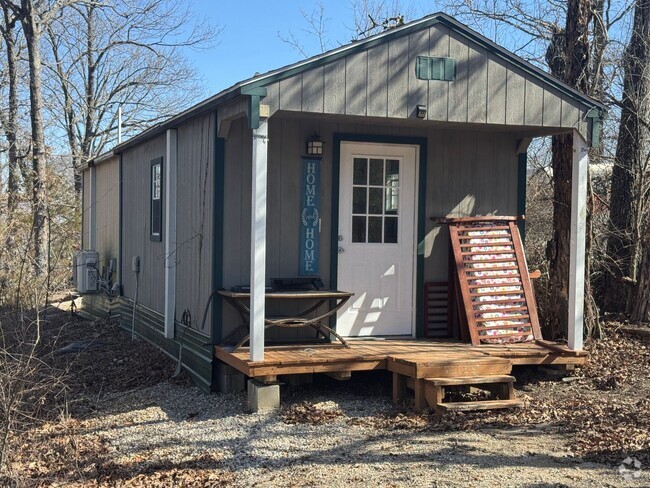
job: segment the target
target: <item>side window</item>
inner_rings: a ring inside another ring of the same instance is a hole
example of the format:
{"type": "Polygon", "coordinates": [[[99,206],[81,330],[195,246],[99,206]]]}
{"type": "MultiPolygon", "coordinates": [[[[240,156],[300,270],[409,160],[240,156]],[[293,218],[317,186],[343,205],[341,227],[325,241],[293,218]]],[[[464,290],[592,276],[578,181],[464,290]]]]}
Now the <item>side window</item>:
{"type": "Polygon", "coordinates": [[[153,241],[162,241],[162,228],[163,190],[162,171],[163,157],[151,160],[150,181],[151,208],[150,221],[150,239],[153,241]]]}

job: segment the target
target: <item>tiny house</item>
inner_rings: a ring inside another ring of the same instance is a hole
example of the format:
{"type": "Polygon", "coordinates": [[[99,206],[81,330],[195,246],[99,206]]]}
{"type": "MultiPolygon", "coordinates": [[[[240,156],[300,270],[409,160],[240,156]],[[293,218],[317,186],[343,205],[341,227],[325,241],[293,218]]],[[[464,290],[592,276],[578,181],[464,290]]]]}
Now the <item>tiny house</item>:
{"type": "MultiPolygon", "coordinates": [[[[324,322],[354,348],[355,339],[382,339],[421,346],[458,333],[458,321],[449,329],[426,326],[425,283],[450,283],[449,230],[439,219],[478,216],[516,216],[525,214],[526,150],[532,138],[560,134],[574,135],[573,203],[571,298],[568,347],[541,351],[528,344],[528,363],[579,363],[582,346],[582,310],[587,149],[598,142],[604,106],[497,45],[445,14],[433,15],[239,83],[118,145],[110,153],[90,162],[84,172],[83,248],[97,250],[102,268],[115,262],[110,291],[83,295],[83,309],[96,314],[112,313],[126,326],[180,360],[198,383],[209,389],[226,364],[252,377],[275,379],[276,374],[337,371],[322,366],[328,361],[294,362],[295,369],[283,369],[278,358],[273,359],[274,344],[302,344],[315,338],[311,327],[272,327],[266,317],[297,314],[300,305],[290,301],[278,303],[265,296],[280,283],[310,283],[315,289],[347,291],[354,295],[324,322]],[[250,331],[250,345],[236,353],[222,345],[242,325],[250,331]],[[243,314],[219,290],[246,293],[250,298],[243,314]]],[[[349,355],[339,372],[387,367],[392,359],[367,348],[349,355]]]]}

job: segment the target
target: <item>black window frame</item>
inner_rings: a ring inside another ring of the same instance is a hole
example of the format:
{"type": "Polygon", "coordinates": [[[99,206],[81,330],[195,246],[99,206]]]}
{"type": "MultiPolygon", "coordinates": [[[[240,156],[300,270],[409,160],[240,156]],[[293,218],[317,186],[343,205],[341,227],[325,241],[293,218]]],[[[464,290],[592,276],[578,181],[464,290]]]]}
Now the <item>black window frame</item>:
{"type": "Polygon", "coordinates": [[[163,213],[164,191],[164,173],[163,156],[150,161],[150,176],[149,180],[150,198],[150,240],[156,242],[161,242],[163,234],[163,213]],[[154,167],[160,166],[160,198],[154,200],[154,167]],[[155,232],[155,227],[157,226],[158,232],[155,232]]]}

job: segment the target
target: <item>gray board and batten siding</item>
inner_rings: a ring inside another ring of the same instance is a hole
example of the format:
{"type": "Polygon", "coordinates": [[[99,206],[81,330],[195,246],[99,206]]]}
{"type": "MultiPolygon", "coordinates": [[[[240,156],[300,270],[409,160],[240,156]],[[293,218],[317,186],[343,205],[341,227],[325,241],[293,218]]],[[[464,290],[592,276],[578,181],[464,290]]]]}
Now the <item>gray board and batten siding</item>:
{"type": "Polygon", "coordinates": [[[270,114],[280,111],[302,112],[400,119],[414,119],[416,105],[425,105],[427,109],[426,121],[466,124],[491,124],[515,127],[547,128],[549,134],[564,129],[577,128],[586,138],[588,127],[587,113],[593,106],[578,101],[549,84],[473,42],[444,25],[437,24],[424,30],[414,32],[316,66],[266,85],[267,95],[261,102],[270,106],[270,114]],[[418,56],[451,57],[457,60],[456,80],[452,81],[416,79],[416,60],[418,56]]]}
{"type": "Polygon", "coordinates": [[[180,321],[185,310],[189,311],[191,319],[190,326],[207,336],[210,335],[211,320],[207,320],[202,329],[201,319],[212,288],[213,199],[215,126],[215,114],[206,114],[179,126],[178,135],[177,206],[176,252],[167,264],[176,267],[176,320],[180,321]]]}
{"type": "MultiPolygon", "coordinates": [[[[99,270],[108,265],[111,259],[119,259],[119,156],[114,156],[102,160],[100,163],[94,165],[95,177],[95,202],[91,203],[90,186],[91,172],[89,167],[84,168],[82,175],[83,179],[82,230],[83,228],[81,249],[90,249],[90,214],[94,215],[95,250],[99,256],[99,270]]],[[[119,276],[115,273],[114,282],[119,282],[119,276]]]]}
{"type": "MultiPolygon", "coordinates": [[[[138,302],[151,309],[160,312],[164,311],[165,289],[164,271],[165,261],[164,241],[154,241],[150,239],[150,184],[151,160],[165,156],[166,144],[166,135],[165,133],[126,150],[122,153],[123,217],[122,227],[123,271],[122,287],[124,296],[134,299],[136,290],[136,276],[131,270],[131,261],[134,256],[140,256],[140,272],[138,276],[138,302]]],[[[163,159],[163,174],[165,162],[163,159]]]]}
{"type": "MultiPolygon", "coordinates": [[[[178,285],[176,291],[176,321],[180,321],[185,310],[189,312],[190,326],[207,336],[210,336],[210,322],[201,330],[201,318],[212,287],[212,250],[214,145],[215,141],[215,114],[206,114],[186,122],[178,127],[178,157],[176,214],[177,224],[175,249],[168,258],[165,254],[164,236],[162,241],[150,241],[150,161],[163,156],[163,175],[165,171],[166,136],[163,134],[147,142],[126,150],[123,154],[123,252],[124,260],[123,295],[131,299],[135,298],[135,275],[131,270],[131,259],[139,255],[141,271],[139,277],[138,303],[161,313],[164,309],[165,285],[164,272],[166,267],[174,267],[178,285]]],[[[163,200],[167,197],[163,191],[163,200]]]]}
{"type": "Polygon", "coordinates": [[[91,198],[90,191],[89,192],[91,177],[91,173],[89,169],[85,168],[82,174],[82,230],[81,249],[89,249],[90,243],[90,213],[92,209],[90,198],[91,198]]]}
{"type": "MultiPolygon", "coordinates": [[[[427,139],[425,223],[425,239],[419,246],[425,257],[424,281],[446,281],[448,276],[448,237],[444,228],[435,224],[428,217],[481,215],[485,214],[512,215],[517,212],[517,155],[515,149],[519,134],[507,131],[493,133],[479,130],[457,130],[434,127],[400,127],[389,124],[354,123],[307,115],[300,117],[277,114],[269,122],[267,221],[267,278],[299,276],[300,189],[299,178],[304,141],[317,131],[325,142],[321,173],[321,207],[320,274],[326,286],[330,284],[331,224],[338,219],[331,212],[332,189],[339,184],[332,181],[333,149],[331,144],[335,133],[392,136],[422,137],[427,139]]],[[[244,117],[232,122],[228,138],[225,143],[225,167],[224,222],[223,283],[225,288],[248,283],[250,278],[250,239],[251,165],[250,161],[251,133],[244,117]]],[[[226,305],[223,309],[224,334],[228,334],[242,319],[226,305]]],[[[298,332],[269,329],[268,334],[272,339],[287,338],[298,332]]]]}

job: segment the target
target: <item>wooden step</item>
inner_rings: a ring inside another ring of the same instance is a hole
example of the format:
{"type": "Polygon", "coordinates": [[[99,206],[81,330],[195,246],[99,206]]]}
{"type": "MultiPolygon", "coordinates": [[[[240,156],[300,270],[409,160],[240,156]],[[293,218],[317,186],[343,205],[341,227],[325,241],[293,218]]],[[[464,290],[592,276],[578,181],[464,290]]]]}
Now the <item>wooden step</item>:
{"type": "Polygon", "coordinates": [[[524,406],[524,401],[517,399],[510,399],[508,400],[492,400],[463,402],[457,402],[439,403],[436,405],[436,409],[442,411],[465,411],[488,410],[495,409],[520,408],[524,406]]]}
{"type": "Polygon", "coordinates": [[[477,351],[464,351],[453,355],[406,354],[402,356],[395,355],[387,357],[387,370],[412,378],[433,378],[466,377],[470,375],[508,375],[512,369],[512,363],[507,359],[483,355],[477,356],[477,351]]]}
{"type": "Polygon", "coordinates": [[[447,377],[443,378],[425,378],[424,381],[435,386],[449,386],[472,385],[503,383],[515,383],[515,377],[508,375],[490,375],[488,376],[477,376],[455,377],[451,378],[447,377]]]}

